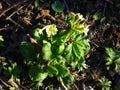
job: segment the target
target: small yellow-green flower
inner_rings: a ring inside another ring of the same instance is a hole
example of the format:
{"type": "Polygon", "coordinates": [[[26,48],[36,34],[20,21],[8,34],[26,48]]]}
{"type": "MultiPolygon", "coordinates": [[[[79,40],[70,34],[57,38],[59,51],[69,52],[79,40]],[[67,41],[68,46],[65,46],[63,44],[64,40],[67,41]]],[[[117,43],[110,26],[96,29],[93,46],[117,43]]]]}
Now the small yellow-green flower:
{"type": "Polygon", "coordinates": [[[53,34],[53,36],[56,35],[58,30],[55,24],[50,24],[52,25],[47,25],[45,26],[41,29],[38,28],[39,32],[39,34],[43,34],[43,30],[46,30],[47,36],[48,37],[52,36],[53,34]]]}
{"type": "Polygon", "coordinates": [[[77,13],[76,16],[77,16],[79,20],[83,21],[84,19],[83,15],[82,15],[79,13],[77,13]]]}
{"type": "Polygon", "coordinates": [[[53,36],[57,34],[58,29],[57,29],[55,24],[51,24],[53,25],[47,25],[46,28],[46,32],[48,37],[52,36],[53,34],[53,36]]]}
{"type": "Polygon", "coordinates": [[[89,25],[88,25],[84,27],[84,32],[86,36],[89,30],[89,25]]]}

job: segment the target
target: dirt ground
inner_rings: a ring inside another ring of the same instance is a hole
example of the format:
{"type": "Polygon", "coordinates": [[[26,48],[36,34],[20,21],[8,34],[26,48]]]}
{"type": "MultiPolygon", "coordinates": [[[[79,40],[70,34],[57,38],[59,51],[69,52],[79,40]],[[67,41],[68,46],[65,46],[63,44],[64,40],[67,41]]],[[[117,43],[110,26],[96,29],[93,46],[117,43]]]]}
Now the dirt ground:
{"type": "MultiPolygon", "coordinates": [[[[34,0],[1,0],[0,3],[0,33],[3,37],[5,42],[4,41],[5,46],[1,48],[0,49],[0,56],[4,57],[6,58],[6,62],[12,62],[16,61],[18,64],[22,66],[22,61],[23,59],[18,49],[18,45],[19,45],[21,41],[25,41],[29,40],[28,34],[31,33],[32,30],[37,27],[41,27],[45,25],[50,24],[54,22],[59,24],[62,28],[64,28],[64,24],[63,17],[67,14],[71,12],[74,12],[83,14],[85,21],[86,24],[90,25],[88,34],[88,38],[90,41],[91,48],[89,53],[86,57],[86,62],[89,68],[77,74],[76,75],[75,79],[75,83],[72,87],[76,90],[101,90],[98,80],[103,76],[107,77],[111,82],[112,80],[111,90],[118,90],[120,89],[115,89],[115,87],[120,85],[120,72],[115,72],[113,68],[106,67],[104,58],[105,54],[105,47],[120,48],[120,7],[117,6],[120,2],[119,0],[60,0],[66,2],[64,11],[61,13],[57,13],[52,10],[50,6],[50,3],[41,3],[39,8],[34,8],[34,0]],[[95,21],[94,16],[96,12],[100,12],[100,17],[96,20],[95,21]]],[[[31,86],[35,83],[31,83],[28,79],[27,81],[28,78],[24,72],[22,76],[21,77],[22,83],[21,81],[20,87],[24,90],[30,90],[31,86]]],[[[8,81],[6,80],[10,79],[5,77],[4,78],[2,70],[0,68],[0,86],[3,90],[7,90],[7,85],[9,85],[8,81]]],[[[53,84],[57,86],[58,82],[56,80],[52,80],[53,84]]],[[[44,86],[39,90],[44,90],[46,86],[44,86]]],[[[46,79],[45,84],[49,83],[46,79]]],[[[75,73],[77,72],[72,72],[75,73]]]]}

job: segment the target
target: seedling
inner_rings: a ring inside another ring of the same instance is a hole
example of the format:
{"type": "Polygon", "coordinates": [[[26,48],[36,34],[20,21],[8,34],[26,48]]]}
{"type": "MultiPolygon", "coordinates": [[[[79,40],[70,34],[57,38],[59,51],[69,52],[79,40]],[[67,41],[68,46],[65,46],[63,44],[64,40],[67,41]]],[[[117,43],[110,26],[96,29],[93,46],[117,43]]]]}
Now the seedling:
{"type": "Polygon", "coordinates": [[[107,65],[112,65],[112,63],[115,67],[114,66],[115,70],[116,71],[120,70],[120,50],[118,49],[107,48],[109,47],[106,48],[106,53],[107,55],[105,59],[107,61],[106,64],[107,65]]]}
{"type": "Polygon", "coordinates": [[[99,80],[102,90],[110,90],[111,83],[112,82],[107,79],[108,78],[103,77],[99,80]]]}

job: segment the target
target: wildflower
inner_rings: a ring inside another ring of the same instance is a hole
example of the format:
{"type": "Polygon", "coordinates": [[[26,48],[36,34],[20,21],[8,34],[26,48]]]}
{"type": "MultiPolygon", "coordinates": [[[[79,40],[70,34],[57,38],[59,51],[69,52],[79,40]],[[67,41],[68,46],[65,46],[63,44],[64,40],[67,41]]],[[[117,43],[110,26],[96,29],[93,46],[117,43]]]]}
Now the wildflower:
{"type": "Polygon", "coordinates": [[[83,31],[85,34],[86,36],[89,30],[89,25],[88,25],[84,27],[84,31],[83,31]]]}
{"type": "Polygon", "coordinates": [[[50,37],[52,35],[56,35],[58,30],[59,29],[57,29],[55,24],[51,24],[53,25],[48,25],[46,28],[46,32],[48,37],[50,37]]]}
{"type": "Polygon", "coordinates": [[[47,25],[41,29],[39,28],[36,29],[39,31],[39,34],[43,34],[43,30],[46,30],[47,36],[48,37],[50,37],[52,35],[56,35],[58,30],[59,29],[57,29],[55,24],[51,24],[53,25],[47,25]]]}
{"type": "Polygon", "coordinates": [[[83,15],[82,15],[79,13],[77,13],[76,16],[77,16],[79,20],[83,21],[84,19],[83,15]]]}

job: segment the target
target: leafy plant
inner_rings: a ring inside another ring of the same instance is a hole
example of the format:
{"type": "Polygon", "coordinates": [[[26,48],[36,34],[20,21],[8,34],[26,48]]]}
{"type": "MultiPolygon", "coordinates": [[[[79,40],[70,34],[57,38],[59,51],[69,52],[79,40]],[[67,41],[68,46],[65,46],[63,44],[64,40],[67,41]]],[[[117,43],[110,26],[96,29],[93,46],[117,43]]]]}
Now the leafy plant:
{"type": "Polygon", "coordinates": [[[111,83],[112,82],[107,79],[108,78],[102,77],[99,81],[100,84],[102,88],[102,90],[110,90],[111,83]]]}
{"type": "Polygon", "coordinates": [[[106,53],[107,55],[105,59],[107,61],[106,64],[107,65],[109,65],[114,64],[115,68],[116,71],[120,70],[120,50],[118,49],[107,48],[109,47],[106,48],[106,53]]]}
{"type": "MultiPolygon", "coordinates": [[[[87,37],[88,26],[86,26],[82,23],[84,23],[84,19],[83,16],[78,13],[76,14],[73,13],[67,16],[66,17],[66,23],[70,25],[70,28],[66,30],[59,30],[55,24],[47,25],[42,28],[37,28],[33,31],[32,36],[38,45],[42,48],[40,52],[37,52],[36,47],[31,43],[23,41],[20,45],[20,49],[21,53],[25,59],[24,58],[25,62],[27,58],[27,60],[28,64],[30,60],[30,62],[29,66],[31,67],[29,70],[29,75],[30,79],[34,82],[36,81],[38,82],[37,84],[38,86],[42,86],[43,85],[43,81],[48,77],[52,78],[55,77],[59,80],[62,78],[63,83],[68,85],[74,83],[74,77],[71,72],[70,69],[70,68],[75,69],[76,67],[79,72],[88,67],[87,66],[85,63],[85,57],[89,51],[90,47],[86,35],[87,37]],[[39,55],[39,57],[36,56],[39,55]]],[[[24,64],[29,65],[26,63],[24,64]]]]}
{"type": "Polygon", "coordinates": [[[11,80],[16,81],[20,83],[20,75],[21,71],[20,67],[18,67],[17,63],[10,64],[12,65],[10,66],[9,67],[7,63],[6,62],[3,66],[4,71],[4,75],[8,77],[10,77],[10,79],[13,79],[11,80]]]}

